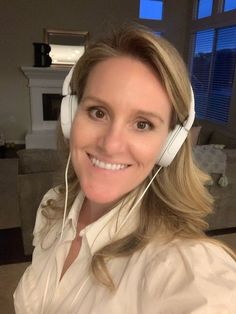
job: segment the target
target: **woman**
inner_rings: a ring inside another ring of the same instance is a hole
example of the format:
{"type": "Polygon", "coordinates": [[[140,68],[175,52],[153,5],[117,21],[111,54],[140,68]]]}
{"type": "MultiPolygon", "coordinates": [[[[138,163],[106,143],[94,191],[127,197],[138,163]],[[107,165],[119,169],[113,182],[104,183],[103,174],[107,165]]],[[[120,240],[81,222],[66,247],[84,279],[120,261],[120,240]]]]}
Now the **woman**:
{"type": "Polygon", "coordinates": [[[90,46],[74,68],[71,84],[72,92],[75,96],[67,95],[63,101],[67,106],[76,104],[76,111],[73,115],[72,126],[66,129],[62,120],[65,135],[70,137],[68,143],[70,154],[68,161],[71,167],[68,182],[68,194],[65,185],[49,191],[45,196],[38,210],[34,234],[34,250],[32,264],[25,272],[14,294],[16,313],[146,313],[176,313],[236,313],[236,264],[233,258],[234,254],[222,244],[206,237],[204,231],[207,227],[204,217],[212,212],[212,199],[203,185],[208,178],[197,168],[192,159],[190,138],[185,139],[193,119],[193,98],[186,69],[176,50],[166,40],[156,37],[148,30],[138,27],[127,27],[107,39],[90,46]]]}

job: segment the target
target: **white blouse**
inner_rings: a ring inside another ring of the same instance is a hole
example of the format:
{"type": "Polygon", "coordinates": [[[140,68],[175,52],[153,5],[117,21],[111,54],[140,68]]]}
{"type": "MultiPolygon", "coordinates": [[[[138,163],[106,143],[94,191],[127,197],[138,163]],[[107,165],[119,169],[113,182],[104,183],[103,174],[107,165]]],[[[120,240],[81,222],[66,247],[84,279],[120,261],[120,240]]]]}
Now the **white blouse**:
{"type": "MultiPolygon", "coordinates": [[[[61,240],[60,241],[61,221],[53,225],[41,246],[41,239],[38,232],[45,223],[45,219],[41,213],[41,205],[38,210],[34,234],[34,249],[32,264],[26,270],[14,294],[15,310],[17,314],[61,313],[102,314],[198,314],[236,314],[236,263],[223,249],[205,241],[187,240],[176,239],[165,245],[153,241],[142,250],[134,253],[132,256],[115,258],[108,262],[108,268],[117,288],[115,292],[111,292],[101,284],[95,280],[89,269],[92,255],[116,236],[117,227],[128,213],[116,207],[98,220],[83,229],[80,233],[82,243],[79,254],[60,281],[60,275],[72,241],[76,235],[76,227],[81,206],[85,197],[79,192],[68,215],[61,240]]],[[[129,218],[119,233],[118,238],[131,232],[136,225],[137,213],[129,218]]],[[[55,190],[50,190],[44,198],[42,204],[47,199],[56,197],[55,190]]]]}

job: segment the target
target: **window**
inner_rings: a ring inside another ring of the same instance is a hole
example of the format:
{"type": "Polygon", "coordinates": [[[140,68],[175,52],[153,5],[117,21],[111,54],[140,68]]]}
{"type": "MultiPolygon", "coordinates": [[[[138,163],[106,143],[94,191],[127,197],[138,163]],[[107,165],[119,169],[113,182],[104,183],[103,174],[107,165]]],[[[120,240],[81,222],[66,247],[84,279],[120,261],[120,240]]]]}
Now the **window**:
{"type": "Polygon", "coordinates": [[[197,118],[204,119],[220,124],[227,124],[229,115],[229,111],[232,91],[234,76],[236,61],[236,26],[217,29],[211,29],[200,31],[195,34],[195,44],[193,54],[191,76],[192,74],[192,84],[195,92],[196,108],[196,112],[197,118]]]}
{"type": "Polygon", "coordinates": [[[205,118],[206,114],[207,106],[208,93],[209,83],[209,75],[211,67],[212,52],[213,46],[213,40],[214,32],[213,28],[208,30],[200,31],[196,33],[195,38],[195,46],[192,64],[192,79],[191,77],[193,87],[195,94],[195,99],[196,113],[198,118],[205,118]]]}
{"type": "Polygon", "coordinates": [[[228,11],[236,9],[236,0],[225,0],[224,3],[224,11],[228,11]]]}
{"type": "Polygon", "coordinates": [[[141,19],[162,20],[163,2],[163,0],[140,0],[139,17],[141,19]]]}
{"type": "Polygon", "coordinates": [[[212,12],[212,10],[213,0],[198,0],[198,1],[197,18],[200,19],[206,17],[211,16],[212,12]]]}

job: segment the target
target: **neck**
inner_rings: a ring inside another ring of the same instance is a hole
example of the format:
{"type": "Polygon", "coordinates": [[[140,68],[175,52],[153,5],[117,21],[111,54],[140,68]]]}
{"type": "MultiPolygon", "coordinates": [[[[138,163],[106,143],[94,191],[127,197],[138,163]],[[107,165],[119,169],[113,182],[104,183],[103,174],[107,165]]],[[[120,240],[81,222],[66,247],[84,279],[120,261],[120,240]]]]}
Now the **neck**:
{"type": "MultiPolygon", "coordinates": [[[[79,222],[81,221],[85,221],[87,225],[92,223],[100,218],[108,212],[118,204],[121,199],[109,203],[103,204],[94,202],[85,197],[80,213],[79,218],[79,222]]],[[[137,196],[140,192],[140,187],[137,187],[136,189],[129,193],[129,200],[137,196]]],[[[126,195],[122,197],[122,199],[127,201],[126,199],[126,195]]]]}
{"type": "Polygon", "coordinates": [[[110,211],[114,204],[101,204],[93,202],[85,198],[84,202],[82,206],[79,218],[79,221],[84,220],[82,221],[86,222],[86,225],[90,224],[97,220],[105,214],[110,211]]]}

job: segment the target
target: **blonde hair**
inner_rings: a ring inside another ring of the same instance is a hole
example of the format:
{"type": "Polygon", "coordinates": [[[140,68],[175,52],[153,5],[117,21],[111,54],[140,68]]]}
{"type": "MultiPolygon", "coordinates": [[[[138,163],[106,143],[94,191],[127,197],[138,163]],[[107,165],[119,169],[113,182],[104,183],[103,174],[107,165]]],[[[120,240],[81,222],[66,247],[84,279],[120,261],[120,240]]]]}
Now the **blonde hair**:
{"type": "MultiPolygon", "coordinates": [[[[113,290],[114,284],[107,268],[106,261],[119,256],[128,256],[145,247],[149,242],[155,238],[160,230],[165,230],[165,238],[167,242],[176,237],[192,239],[206,239],[204,231],[208,226],[204,219],[212,210],[213,200],[204,185],[209,178],[195,164],[192,157],[191,141],[188,137],[170,166],[162,169],[141,201],[139,212],[139,224],[134,232],[105,246],[95,253],[92,259],[91,268],[94,275],[100,282],[113,290]]],[[[164,39],[156,36],[148,29],[138,26],[127,26],[114,33],[111,37],[90,45],[75,67],[71,85],[73,93],[77,95],[79,104],[83,94],[89,74],[96,64],[111,57],[126,56],[136,58],[150,66],[155,72],[166,91],[173,106],[173,118],[170,128],[174,128],[177,123],[182,123],[188,115],[191,98],[190,83],[185,65],[175,48],[164,39]]],[[[69,209],[78,192],[79,182],[72,168],[69,180],[69,209]]],[[[60,201],[52,200],[45,206],[44,213],[46,217],[48,208],[63,211],[62,201],[65,193],[64,185],[60,189],[60,201]]],[[[146,185],[149,179],[148,178],[143,182],[142,187],[146,185]]],[[[154,166],[153,173],[157,170],[158,166],[154,166]]]]}

